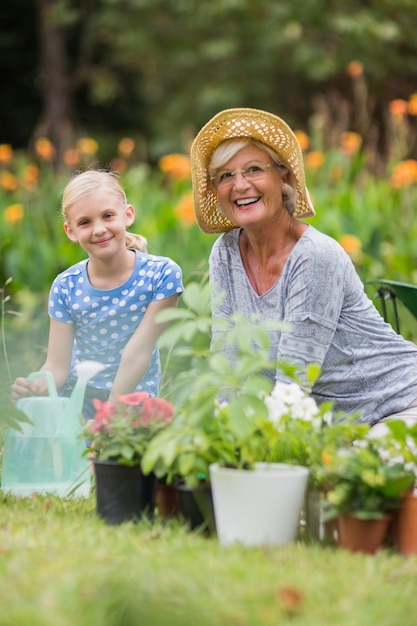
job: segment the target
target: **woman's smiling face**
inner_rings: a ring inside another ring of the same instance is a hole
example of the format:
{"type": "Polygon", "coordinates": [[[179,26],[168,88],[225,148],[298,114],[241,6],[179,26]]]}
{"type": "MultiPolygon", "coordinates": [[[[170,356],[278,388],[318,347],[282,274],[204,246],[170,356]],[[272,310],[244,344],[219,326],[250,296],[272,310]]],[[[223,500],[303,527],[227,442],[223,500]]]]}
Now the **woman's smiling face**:
{"type": "Polygon", "coordinates": [[[221,175],[226,176],[227,184],[217,184],[217,196],[221,210],[228,219],[239,227],[245,228],[271,220],[283,211],[282,190],[283,180],[277,168],[271,167],[258,172],[255,180],[249,180],[245,178],[241,171],[254,167],[263,167],[271,164],[271,159],[267,153],[256,146],[249,145],[238,152],[223,166],[217,170],[217,178],[221,175]],[[230,178],[228,174],[236,171],[235,175],[230,178]]]}

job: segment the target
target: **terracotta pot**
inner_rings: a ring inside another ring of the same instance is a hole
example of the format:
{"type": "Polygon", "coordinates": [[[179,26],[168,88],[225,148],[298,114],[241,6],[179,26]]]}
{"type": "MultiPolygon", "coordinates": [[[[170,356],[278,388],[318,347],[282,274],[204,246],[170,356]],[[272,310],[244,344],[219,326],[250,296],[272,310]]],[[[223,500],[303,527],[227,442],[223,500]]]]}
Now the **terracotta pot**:
{"type": "Polygon", "coordinates": [[[411,494],[404,496],[402,505],[398,511],[393,522],[392,535],[393,544],[402,555],[413,555],[417,554],[417,494],[411,494]]]}
{"type": "Polygon", "coordinates": [[[158,481],[156,495],[156,503],[159,516],[165,518],[178,517],[179,513],[179,507],[177,491],[173,485],[164,483],[163,481],[158,481]]]}
{"type": "Polygon", "coordinates": [[[388,514],[379,519],[359,519],[353,514],[349,513],[337,518],[338,539],[338,545],[352,552],[360,552],[368,554],[375,554],[382,545],[388,529],[392,516],[388,514]]]}

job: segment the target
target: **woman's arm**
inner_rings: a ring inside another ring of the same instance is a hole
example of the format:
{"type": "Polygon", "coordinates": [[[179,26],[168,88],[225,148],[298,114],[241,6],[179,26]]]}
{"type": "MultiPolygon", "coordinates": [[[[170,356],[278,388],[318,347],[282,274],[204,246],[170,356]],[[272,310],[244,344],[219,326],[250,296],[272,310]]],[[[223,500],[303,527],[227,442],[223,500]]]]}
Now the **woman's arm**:
{"type": "Polygon", "coordinates": [[[175,308],[178,304],[179,296],[174,295],[165,299],[153,302],[149,304],[144,316],[136,330],[124,348],[119,366],[109,398],[110,402],[117,402],[117,396],[133,392],[148,368],[153,350],[157,340],[164,330],[168,327],[169,323],[155,323],[155,316],[161,311],[168,308],[175,308]]]}

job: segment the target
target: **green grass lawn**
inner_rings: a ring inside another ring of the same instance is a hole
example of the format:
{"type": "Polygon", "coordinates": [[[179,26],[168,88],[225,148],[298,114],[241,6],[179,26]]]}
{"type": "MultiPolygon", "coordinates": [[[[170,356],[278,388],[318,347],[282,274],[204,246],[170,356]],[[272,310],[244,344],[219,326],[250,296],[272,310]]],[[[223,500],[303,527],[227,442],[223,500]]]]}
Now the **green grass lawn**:
{"type": "Polygon", "coordinates": [[[5,495],[0,497],[0,532],[1,626],[144,626],[177,625],[274,626],[281,624],[312,626],[410,626],[416,624],[417,604],[417,557],[406,558],[383,551],[374,556],[352,554],[338,548],[310,545],[299,542],[270,549],[220,546],[216,537],[206,537],[196,532],[191,532],[177,520],[107,526],[95,516],[95,498],[72,500],[41,496],[22,499],[5,495]]]}

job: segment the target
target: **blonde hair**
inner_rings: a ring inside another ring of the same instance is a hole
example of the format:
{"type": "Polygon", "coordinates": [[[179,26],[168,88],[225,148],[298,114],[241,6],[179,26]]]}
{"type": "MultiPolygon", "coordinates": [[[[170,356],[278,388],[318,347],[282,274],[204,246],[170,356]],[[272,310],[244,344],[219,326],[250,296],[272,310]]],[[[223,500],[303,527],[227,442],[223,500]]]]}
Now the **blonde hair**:
{"type": "Polygon", "coordinates": [[[271,148],[262,142],[248,137],[239,137],[224,140],[213,152],[208,168],[210,177],[213,177],[217,170],[226,164],[237,152],[250,145],[254,145],[262,150],[277,164],[279,173],[282,178],[288,175],[288,182],[283,182],[282,189],[283,203],[289,214],[292,216],[296,209],[297,198],[296,183],[294,178],[288,167],[280,160],[276,152],[271,148]]]}
{"type": "MultiPolygon", "coordinates": [[[[74,175],[65,188],[62,196],[61,213],[66,223],[69,223],[69,212],[72,206],[84,197],[99,189],[104,189],[117,197],[120,201],[121,207],[126,207],[128,203],[125,193],[119,182],[117,173],[106,170],[88,170],[83,172],[79,172],[74,175]]],[[[147,252],[147,241],[144,236],[126,231],[125,240],[127,248],[134,248],[142,252],[147,252]]]]}

